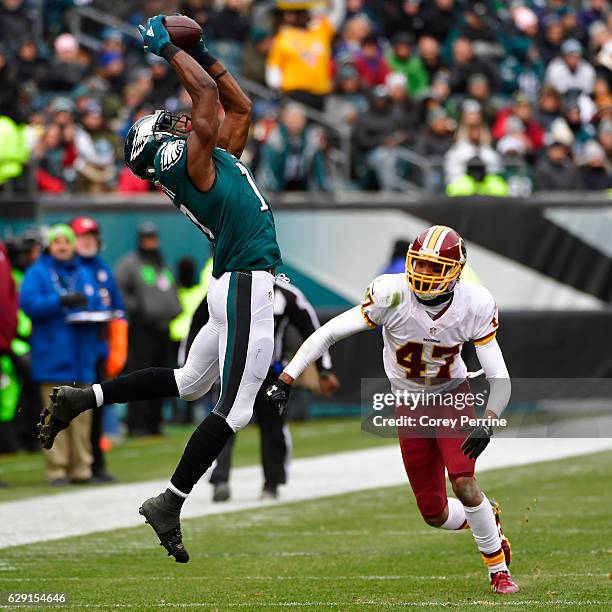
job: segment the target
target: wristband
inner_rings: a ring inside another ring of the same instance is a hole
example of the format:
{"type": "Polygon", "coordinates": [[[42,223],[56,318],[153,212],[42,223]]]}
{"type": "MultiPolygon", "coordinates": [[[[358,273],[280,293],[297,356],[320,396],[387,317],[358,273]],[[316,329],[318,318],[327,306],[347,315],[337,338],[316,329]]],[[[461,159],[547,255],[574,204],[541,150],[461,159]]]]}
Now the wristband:
{"type": "Polygon", "coordinates": [[[197,59],[201,66],[207,71],[212,65],[219,60],[214,56],[207,50],[206,51],[198,55],[197,59]]]}
{"type": "Polygon", "coordinates": [[[228,71],[225,69],[218,74],[214,75],[210,75],[212,79],[216,81],[222,77],[227,74],[228,71]]]}
{"type": "Polygon", "coordinates": [[[160,51],[160,55],[170,63],[172,59],[178,52],[182,50],[181,48],[177,46],[172,43],[166,43],[160,51]]]}

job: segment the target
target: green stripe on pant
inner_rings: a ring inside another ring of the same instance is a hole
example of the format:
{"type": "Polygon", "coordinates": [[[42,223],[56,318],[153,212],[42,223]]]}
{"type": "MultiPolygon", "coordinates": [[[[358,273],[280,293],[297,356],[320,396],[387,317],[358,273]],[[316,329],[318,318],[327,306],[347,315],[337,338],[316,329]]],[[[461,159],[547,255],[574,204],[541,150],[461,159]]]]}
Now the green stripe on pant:
{"type": "Polygon", "coordinates": [[[251,308],[252,276],[250,272],[232,272],[229,281],[226,306],[227,322],[227,337],[223,371],[221,395],[213,411],[220,416],[227,417],[235,401],[246,364],[249,340],[251,319],[251,308]]]}

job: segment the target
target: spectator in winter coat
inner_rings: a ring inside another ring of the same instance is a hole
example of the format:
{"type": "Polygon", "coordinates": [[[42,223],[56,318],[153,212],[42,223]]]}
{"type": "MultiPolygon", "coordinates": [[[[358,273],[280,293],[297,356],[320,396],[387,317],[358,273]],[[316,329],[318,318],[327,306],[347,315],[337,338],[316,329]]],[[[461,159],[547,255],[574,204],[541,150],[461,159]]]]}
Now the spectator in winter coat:
{"type": "Polygon", "coordinates": [[[358,74],[355,68],[350,64],[345,64],[340,69],[337,77],[336,92],[326,97],[325,106],[325,112],[330,118],[332,124],[347,123],[352,124],[356,122],[359,115],[367,110],[368,106],[368,100],[362,89],[358,74]]]}
{"type": "Polygon", "coordinates": [[[221,60],[231,73],[239,71],[241,66],[246,43],[249,37],[250,25],[248,14],[250,0],[225,0],[223,8],[211,12],[206,25],[207,39],[212,53],[221,60]]]}
{"type": "MultiPolygon", "coordinates": [[[[95,280],[75,255],[75,234],[69,226],[60,224],[52,227],[47,234],[48,253],[42,255],[26,272],[21,289],[21,304],[24,311],[31,319],[33,324],[31,342],[33,380],[39,383],[42,402],[45,406],[54,386],[91,384],[96,381],[95,365],[98,353],[97,344],[99,325],[87,321],[90,311],[99,311],[103,308],[95,288],[95,280]]],[[[45,451],[47,480],[54,485],[89,482],[92,476],[91,467],[92,460],[90,436],[91,411],[86,411],[74,419],[66,430],[59,433],[51,450],[45,451]]]]}
{"type": "Polygon", "coordinates": [[[357,55],[360,51],[363,40],[372,33],[372,25],[370,20],[365,14],[358,14],[346,20],[343,26],[341,34],[334,50],[334,58],[337,66],[348,62],[352,63],[357,55]]]}
{"type": "Polygon", "coordinates": [[[544,130],[540,125],[533,117],[533,111],[529,100],[521,93],[517,93],[514,97],[513,106],[500,110],[492,129],[492,135],[495,140],[499,140],[507,134],[507,125],[509,118],[515,116],[522,122],[526,148],[530,152],[537,151],[542,148],[544,140],[544,130]]]}
{"type": "Polygon", "coordinates": [[[385,31],[389,37],[393,37],[398,31],[407,32],[412,35],[414,39],[419,38],[426,31],[425,14],[424,8],[428,3],[421,0],[405,0],[401,2],[385,2],[385,31]]]}
{"type": "Polygon", "coordinates": [[[296,103],[290,103],[282,110],[280,122],[276,129],[271,133],[262,149],[262,162],[265,174],[264,181],[274,191],[292,190],[305,191],[324,191],[328,189],[326,172],[322,147],[322,135],[319,128],[307,126],[307,120],[302,106],[296,103]]]}
{"type": "Polygon", "coordinates": [[[282,24],[272,43],[266,66],[266,83],[271,88],[276,89],[306,105],[322,110],[324,103],[324,96],[331,92],[333,86],[330,67],[331,61],[331,45],[335,32],[335,23],[327,16],[311,19],[309,12],[305,10],[281,11],[282,24]]]}
{"type": "Polygon", "coordinates": [[[34,158],[38,160],[37,177],[38,186],[41,191],[61,193],[69,186],[74,183],[75,175],[74,165],[77,155],[75,140],[77,130],[74,113],[74,103],[68,98],[55,98],[49,106],[49,111],[53,119],[37,143],[33,153],[34,158]]]}
{"type": "MultiPolygon", "coordinates": [[[[152,364],[161,365],[171,364],[170,353],[169,324],[181,311],[174,278],[162,255],[157,227],[151,221],[141,224],[138,233],[138,250],[121,258],[115,270],[115,277],[121,293],[130,324],[128,336],[128,370],[132,371],[146,367],[152,364]]],[[[156,435],[161,434],[162,400],[145,400],[137,402],[130,402],[128,406],[128,431],[131,436],[156,435]]]]}
{"type": "Polygon", "coordinates": [[[408,136],[405,113],[399,106],[392,103],[387,88],[383,86],[377,86],[373,91],[369,110],[359,118],[356,127],[356,138],[358,146],[365,155],[365,164],[368,170],[375,174],[380,188],[386,191],[392,191],[400,188],[397,179],[397,148],[408,140],[408,136]]]}
{"type": "MultiPolygon", "coordinates": [[[[76,250],[83,265],[95,280],[95,288],[104,307],[112,311],[113,319],[106,325],[101,325],[97,344],[98,350],[96,365],[96,379],[101,380],[118,376],[125,366],[127,355],[127,326],[121,294],[109,266],[99,254],[101,246],[100,228],[93,219],[86,217],[77,217],[71,221],[70,225],[76,236],[76,250]]],[[[92,472],[94,477],[101,482],[107,482],[115,479],[107,472],[104,455],[100,446],[103,430],[102,426],[104,407],[97,407],[92,410],[91,442],[93,455],[92,472]]]]}
{"type": "Polygon", "coordinates": [[[407,91],[412,96],[417,96],[427,88],[429,81],[429,76],[423,65],[422,61],[419,57],[412,54],[412,42],[410,36],[406,33],[399,33],[393,38],[392,45],[386,55],[386,59],[389,66],[392,71],[404,74],[407,80],[407,91]]]}
{"type": "Polygon", "coordinates": [[[449,118],[448,114],[441,106],[430,111],[427,118],[427,125],[422,128],[417,137],[415,145],[416,152],[426,157],[436,156],[443,156],[453,144],[453,135],[455,126],[455,122],[449,118]]]}
{"type": "Polygon", "coordinates": [[[598,131],[598,141],[601,145],[605,151],[608,163],[612,163],[612,120],[606,119],[599,124],[598,131]]]}
{"type": "Polygon", "coordinates": [[[425,31],[431,36],[441,43],[445,41],[452,29],[456,27],[459,16],[455,0],[435,0],[424,3],[424,11],[423,18],[425,22],[425,31]]]}
{"type": "Polygon", "coordinates": [[[578,185],[578,173],[569,155],[569,148],[562,143],[553,141],[547,147],[545,153],[545,157],[541,158],[536,165],[534,173],[534,184],[535,190],[541,191],[558,190],[564,190],[569,191],[577,189],[578,185]]]}
{"type": "Polygon", "coordinates": [[[545,78],[545,82],[553,87],[561,93],[564,94],[570,90],[578,90],[589,96],[593,90],[596,76],[593,66],[588,62],[582,58],[582,46],[579,41],[573,39],[569,39],[564,41],[561,47],[561,56],[551,61],[546,71],[545,78]]]}
{"type": "Polygon", "coordinates": [[[54,44],[55,57],[39,81],[39,86],[44,89],[63,94],[69,94],[82,80],[86,72],[86,67],[83,65],[79,56],[79,45],[77,39],[71,34],[65,33],[56,38],[54,44]]]}
{"type": "Polygon", "coordinates": [[[25,0],[2,0],[0,3],[0,22],[2,25],[2,30],[0,33],[0,40],[8,45],[12,45],[21,38],[33,35],[33,24],[32,20],[28,14],[25,0]]]}
{"type": "Polygon", "coordinates": [[[455,144],[448,151],[444,159],[446,180],[449,186],[466,176],[472,176],[469,169],[470,165],[475,167],[479,165],[483,168],[483,177],[494,177],[501,173],[502,165],[500,155],[491,147],[491,135],[487,126],[478,118],[477,103],[473,101],[465,101],[462,120],[457,132],[455,144]]]}
{"type": "Polygon", "coordinates": [[[588,190],[604,190],[612,188],[612,175],[608,166],[605,153],[602,146],[596,141],[590,141],[585,144],[583,154],[583,162],[579,169],[579,185],[581,189],[588,190]]]}
{"type": "Polygon", "coordinates": [[[150,65],[151,69],[151,81],[152,85],[146,103],[153,108],[166,108],[166,104],[169,98],[176,95],[177,91],[179,90],[180,82],[176,73],[164,59],[152,54],[147,54],[147,61],[150,65]]]}
{"type": "Polygon", "coordinates": [[[81,119],[81,123],[76,129],[75,142],[77,155],[74,165],[77,172],[76,190],[91,193],[96,193],[109,191],[116,176],[115,157],[116,135],[106,128],[106,122],[100,106],[97,102],[91,101],[86,105],[81,119]]]}
{"type": "Polygon", "coordinates": [[[541,125],[544,130],[548,130],[555,119],[559,116],[561,107],[561,96],[557,90],[550,86],[544,86],[541,91],[538,102],[538,107],[535,116],[536,121],[541,125]]]}
{"type": "Polygon", "coordinates": [[[22,114],[19,108],[19,84],[15,70],[4,47],[0,45],[0,116],[7,116],[19,123],[22,119],[22,114]]]}
{"type": "Polygon", "coordinates": [[[428,75],[428,82],[432,83],[434,75],[446,68],[446,66],[441,57],[440,52],[440,43],[434,37],[425,35],[419,39],[418,46],[418,57],[421,61],[423,67],[428,75]]]}
{"type": "Polygon", "coordinates": [[[498,91],[499,79],[496,68],[492,63],[475,56],[472,44],[468,38],[460,37],[455,40],[452,45],[451,78],[451,86],[453,93],[466,93],[469,79],[472,74],[482,74],[486,76],[492,91],[498,91]]]}
{"type": "Polygon", "coordinates": [[[353,63],[358,72],[365,87],[372,87],[384,84],[387,77],[391,71],[383,53],[378,43],[376,36],[370,35],[364,39],[361,50],[356,56],[353,63]]]}
{"type": "Polygon", "coordinates": [[[36,83],[43,76],[46,65],[46,61],[41,57],[35,40],[31,38],[26,38],[20,41],[14,61],[18,80],[21,85],[30,82],[36,83]]]}

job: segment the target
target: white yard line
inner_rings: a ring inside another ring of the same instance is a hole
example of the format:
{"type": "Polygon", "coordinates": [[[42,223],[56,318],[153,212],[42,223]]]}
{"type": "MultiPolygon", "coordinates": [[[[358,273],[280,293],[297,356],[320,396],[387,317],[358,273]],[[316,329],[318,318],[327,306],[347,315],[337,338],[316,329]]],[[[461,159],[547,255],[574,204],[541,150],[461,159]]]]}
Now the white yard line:
{"type": "MultiPolygon", "coordinates": [[[[0,504],[0,549],[13,546],[142,525],[144,520],[138,515],[138,507],[143,500],[162,491],[168,483],[164,479],[94,488],[0,504]]],[[[391,445],[386,447],[325,455],[311,458],[294,460],[291,465],[290,483],[281,489],[281,502],[294,502],[370,489],[403,484],[408,485],[397,445],[391,445]]],[[[557,439],[525,438],[521,439],[495,438],[478,463],[478,471],[533,463],[612,449],[612,439],[557,439]]],[[[181,517],[189,518],[261,507],[279,503],[258,501],[261,485],[261,469],[258,465],[234,469],[232,476],[232,501],[221,504],[211,503],[211,488],[205,481],[197,486],[184,507],[181,517]]]]}

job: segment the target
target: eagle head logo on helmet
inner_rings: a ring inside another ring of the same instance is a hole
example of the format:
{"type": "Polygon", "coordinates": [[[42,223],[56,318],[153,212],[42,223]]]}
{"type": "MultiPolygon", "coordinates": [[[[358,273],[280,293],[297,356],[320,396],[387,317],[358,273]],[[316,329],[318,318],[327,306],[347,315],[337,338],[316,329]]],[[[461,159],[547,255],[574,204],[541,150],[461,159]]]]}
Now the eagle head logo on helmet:
{"type": "Polygon", "coordinates": [[[409,285],[418,298],[428,300],[452,292],[459,278],[466,261],[467,253],[464,241],[458,233],[450,227],[439,225],[435,225],[420,232],[408,249],[406,261],[406,272],[409,285]]]}

